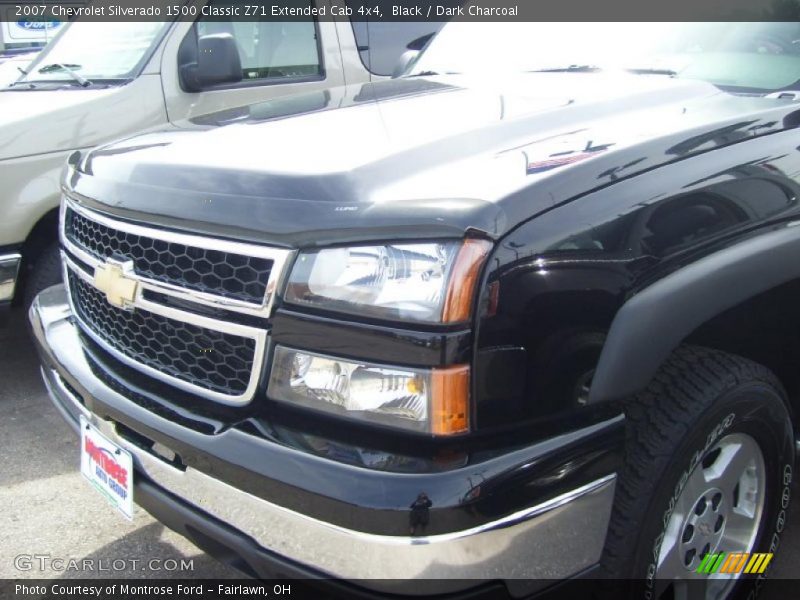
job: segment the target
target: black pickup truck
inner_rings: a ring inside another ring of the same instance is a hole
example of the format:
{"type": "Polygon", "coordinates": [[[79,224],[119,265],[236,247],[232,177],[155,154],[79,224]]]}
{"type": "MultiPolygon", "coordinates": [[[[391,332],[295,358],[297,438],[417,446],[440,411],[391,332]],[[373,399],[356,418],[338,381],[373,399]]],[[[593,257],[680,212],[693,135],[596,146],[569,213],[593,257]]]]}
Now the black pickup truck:
{"type": "Polygon", "coordinates": [[[543,591],[556,580],[588,576],[625,580],[619,598],[721,598],[759,587],[781,538],[790,497],[800,376],[800,95],[800,28],[797,23],[535,25],[449,23],[396,79],[280,99],[187,122],[178,130],[145,134],[73,156],[64,173],[61,236],[65,284],[42,292],[29,313],[43,360],[42,373],[56,406],[82,436],[82,470],[126,515],[131,499],[212,554],[258,577],[334,577],[355,593],[430,595],[488,590],[517,598],[543,591]]]}

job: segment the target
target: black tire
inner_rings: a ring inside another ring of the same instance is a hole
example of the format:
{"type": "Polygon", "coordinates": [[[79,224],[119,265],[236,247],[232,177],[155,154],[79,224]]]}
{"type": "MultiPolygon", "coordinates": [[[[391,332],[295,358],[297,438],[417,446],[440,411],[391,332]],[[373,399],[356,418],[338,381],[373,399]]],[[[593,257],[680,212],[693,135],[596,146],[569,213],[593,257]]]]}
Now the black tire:
{"type": "Polygon", "coordinates": [[[24,287],[24,295],[23,300],[26,310],[29,308],[38,294],[45,289],[62,282],[62,275],[59,248],[58,244],[54,243],[46,247],[39,255],[31,267],[26,281],[24,287]]]}
{"type": "MultiPolygon", "coordinates": [[[[663,597],[656,593],[664,584],[655,578],[657,559],[676,503],[695,467],[702,468],[715,460],[711,450],[717,442],[732,434],[744,434],[754,440],[763,457],[764,502],[752,548],[717,548],[720,552],[774,552],[779,544],[788,508],[795,450],[793,431],[783,387],[767,368],[748,360],[717,351],[693,347],[682,347],[672,355],[645,391],[626,406],[627,428],[624,466],[619,474],[609,529],[601,564],[605,576],[619,581],[614,585],[617,597],[656,599],[663,597]]],[[[730,597],[756,597],[766,574],[762,576],[743,575],[728,593],[730,597]]]]}

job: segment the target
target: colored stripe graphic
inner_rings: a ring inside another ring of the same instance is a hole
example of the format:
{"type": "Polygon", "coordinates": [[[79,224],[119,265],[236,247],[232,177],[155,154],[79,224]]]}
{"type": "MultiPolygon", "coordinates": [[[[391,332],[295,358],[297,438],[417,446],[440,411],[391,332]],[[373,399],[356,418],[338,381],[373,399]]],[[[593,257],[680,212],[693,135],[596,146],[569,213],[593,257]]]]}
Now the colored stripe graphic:
{"type": "Polygon", "coordinates": [[[773,553],[748,553],[736,552],[728,554],[721,552],[722,553],[706,554],[695,571],[700,574],[713,574],[718,572],[728,574],[738,574],[743,572],[746,574],[761,574],[765,572],[773,557],[773,553]]]}
{"type": "Polygon", "coordinates": [[[764,572],[769,564],[773,557],[773,553],[755,553],[751,555],[750,561],[745,569],[745,573],[753,573],[760,574],[764,572]]]}
{"type": "Polygon", "coordinates": [[[726,554],[724,553],[706,554],[701,563],[698,567],[696,572],[709,574],[716,573],[722,564],[726,554]]]}

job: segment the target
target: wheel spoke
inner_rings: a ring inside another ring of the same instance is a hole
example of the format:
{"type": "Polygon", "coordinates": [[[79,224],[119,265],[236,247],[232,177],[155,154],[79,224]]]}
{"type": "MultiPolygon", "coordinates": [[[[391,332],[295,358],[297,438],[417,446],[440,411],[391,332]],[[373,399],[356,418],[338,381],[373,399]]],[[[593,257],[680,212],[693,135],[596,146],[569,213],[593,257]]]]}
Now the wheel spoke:
{"type": "Polygon", "coordinates": [[[738,510],[732,510],[728,514],[723,535],[720,544],[720,548],[731,549],[735,549],[738,551],[751,551],[750,545],[754,530],[758,527],[754,517],[744,514],[738,510]]]}
{"type": "Polygon", "coordinates": [[[687,515],[693,510],[694,506],[690,499],[703,487],[702,477],[697,470],[691,474],[677,500],[665,532],[659,554],[657,572],[659,578],[670,579],[685,577],[687,571],[684,565],[680,541],[682,536],[682,527],[687,515]]]}
{"type": "Polygon", "coordinates": [[[729,501],[737,484],[747,468],[751,466],[753,461],[752,450],[749,444],[745,444],[739,441],[727,443],[721,446],[719,455],[712,465],[702,471],[705,483],[723,490],[728,496],[729,501]]]}
{"type": "MultiPolygon", "coordinates": [[[[687,572],[680,554],[679,536],[665,536],[659,555],[659,559],[657,569],[657,576],[659,579],[668,580],[680,578],[686,576],[687,572]]],[[[680,526],[679,521],[676,525],[680,526]]]]}
{"type": "Polygon", "coordinates": [[[708,485],[705,479],[703,470],[698,467],[689,476],[676,504],[675,512],[680,511],[683,517],[687,516],[690,512],[694,510],[696,501],[707,489],[708,485]]]}

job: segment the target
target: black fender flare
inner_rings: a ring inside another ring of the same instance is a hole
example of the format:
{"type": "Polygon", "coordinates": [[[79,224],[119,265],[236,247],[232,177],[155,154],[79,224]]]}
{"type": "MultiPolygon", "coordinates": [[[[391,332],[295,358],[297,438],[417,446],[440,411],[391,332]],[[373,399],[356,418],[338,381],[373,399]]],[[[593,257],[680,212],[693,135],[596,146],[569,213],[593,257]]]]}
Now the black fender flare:
{"type": "Polygon", "coordinates": [[[623,399],[643,390],[650,382],[658,369],[676,347],[703,323],[755,296],[800,277],[800,222],[794,221],[782,227],[743,241],[702,258],[662,278],[628,299],[614,317],[594,375],[589,397],[589,403],[623,399]]]}

